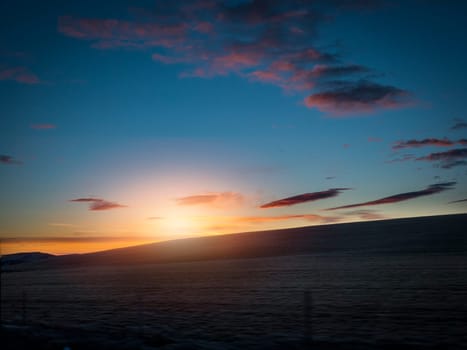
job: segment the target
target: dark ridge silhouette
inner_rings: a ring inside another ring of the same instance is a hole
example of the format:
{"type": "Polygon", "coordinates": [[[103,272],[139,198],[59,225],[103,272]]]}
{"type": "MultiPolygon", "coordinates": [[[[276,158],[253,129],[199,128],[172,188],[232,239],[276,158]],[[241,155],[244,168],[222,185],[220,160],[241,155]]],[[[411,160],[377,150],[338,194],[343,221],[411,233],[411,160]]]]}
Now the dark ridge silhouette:
{"type": "Polygon", "coordinates": [[[54,255],[45,253],[37,252],[29,252],[25,253],[19,253],[4,255],[0,258],[0,262],[2,266],[14,265],[18,264],[38,262],[39,261],[43,261],[49,258],[54,257],[54,255]]]}
{"type": "Polygon", "coordinates": [[[361,255],[376,254],[458,254],[467,252],[467,235],[465,231],[467,224],[467,214],[408,218],[316,226],[266,231],[252,232],[175,240],[85,254],[77,254],[51,257],[45,260],[21,265],[21,268],[48,268],[87,265],[139,264],[181,262],[217,259],[229,259],[306,254],[344,254],[361,255]]]}

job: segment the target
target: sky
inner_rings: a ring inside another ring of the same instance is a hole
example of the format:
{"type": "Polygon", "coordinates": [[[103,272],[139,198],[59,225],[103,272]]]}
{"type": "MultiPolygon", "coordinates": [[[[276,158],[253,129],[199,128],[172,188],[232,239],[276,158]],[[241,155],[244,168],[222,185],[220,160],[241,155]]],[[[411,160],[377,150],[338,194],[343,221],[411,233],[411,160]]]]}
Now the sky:
{"type": "Polygon", "coordinates": [[[467,75],[465,1],[271,0],[101,1],[5,1],[0,3],[0,181],[0,234],[3,254],[25,251],[41,251],[56,254],[80,253],[181,238],[314,225],[467,212],[467,101],[465,94],[467,75]]]}

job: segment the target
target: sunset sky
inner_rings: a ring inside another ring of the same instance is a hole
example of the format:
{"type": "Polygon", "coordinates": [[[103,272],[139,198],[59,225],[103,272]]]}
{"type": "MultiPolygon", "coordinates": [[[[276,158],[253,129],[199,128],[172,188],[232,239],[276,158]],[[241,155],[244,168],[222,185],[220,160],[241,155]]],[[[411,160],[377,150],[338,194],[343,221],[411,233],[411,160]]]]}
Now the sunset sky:
{"type": "Polygon", "coordinates": [[[3,252],[42,251],[58,254],[93,251],[150,242],[197,236],[354,221],[467,212],[467,45],[466,1],[263,0],[109,1],[1,1],[0,5],[0,179],[0,234],[3,252]]]}

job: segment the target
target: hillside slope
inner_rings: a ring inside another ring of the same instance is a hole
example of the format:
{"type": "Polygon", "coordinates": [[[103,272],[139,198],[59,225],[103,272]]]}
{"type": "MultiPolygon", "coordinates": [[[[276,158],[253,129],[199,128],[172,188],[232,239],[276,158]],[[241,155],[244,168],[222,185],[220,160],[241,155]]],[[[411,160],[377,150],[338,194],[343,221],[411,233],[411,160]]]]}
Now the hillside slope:
{"type": "Polygon", "coordinates": [[[350,254],[357,255],[380,254],[467,254],[467,214],[455,215],[411,218],[305,227],[279,230],[242,233],[218,236],[203,237],[169,241],[85,254],[58,256],[36,263],[37,267],[55,267],[100,264],[124,264],[157,263],[220,259],[247,258],[301,254],[350,254]]]}

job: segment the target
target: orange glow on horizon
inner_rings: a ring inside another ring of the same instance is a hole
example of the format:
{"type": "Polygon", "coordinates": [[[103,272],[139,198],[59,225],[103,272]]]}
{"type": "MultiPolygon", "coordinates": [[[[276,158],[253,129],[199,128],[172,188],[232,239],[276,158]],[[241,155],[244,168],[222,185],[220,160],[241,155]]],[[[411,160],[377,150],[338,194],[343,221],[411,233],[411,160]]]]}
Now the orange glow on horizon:
{"type": "Polygon", "coordinates": [[[49,241],[39,242],[34,240],[28,241],[26,240],[18,242],[13,241],[9,242],[2,242],[2,255],[27,252],[38,252],[47,253],[55,255],[78,254],[89,253],[100,251],[126,247],[150,243],[154,243],[154,240],[114,240],[110,239],[97,242],[70,242],[65,240],[61,241],[49,241]]]}
{"type": "Polygon", "coordinates": [[[108,230],[115,232],[116,225],[107,227],[105,231],[98,232],[99,236],[74,236],[66,234],[59,236],[38,237],[11,239],[4,239],[1,243],[1,251],[2,255],[24,252],[40,252],[58,255],[89,253],[152,243],[189,238],[202,237],[259,231],[276,230],[299,227],[386,219],[391,217],[323,216],[314,214],[256,215],[252,216],[234,215],[230,216],[218,215],[209,216],[197,215],[190,215],[190,208],[184,208],[170,211],[167,216],[156,217],[146,217],[144,223],[135,221],[124,229],[120,226],[121,232],[125,232],[125,236],[112,236],[108,230]]]}

